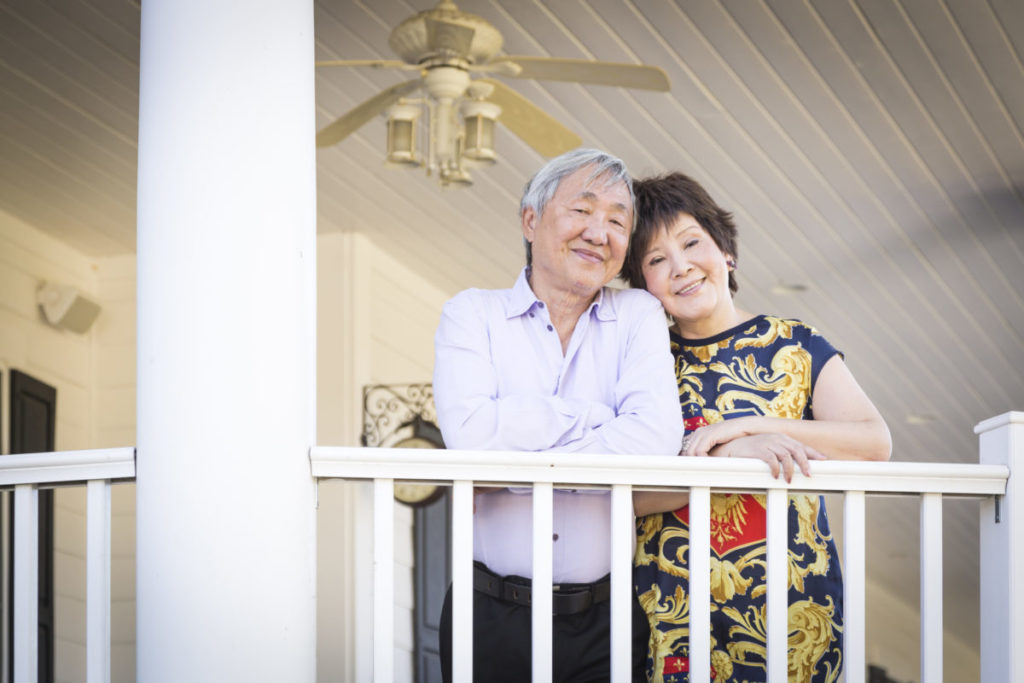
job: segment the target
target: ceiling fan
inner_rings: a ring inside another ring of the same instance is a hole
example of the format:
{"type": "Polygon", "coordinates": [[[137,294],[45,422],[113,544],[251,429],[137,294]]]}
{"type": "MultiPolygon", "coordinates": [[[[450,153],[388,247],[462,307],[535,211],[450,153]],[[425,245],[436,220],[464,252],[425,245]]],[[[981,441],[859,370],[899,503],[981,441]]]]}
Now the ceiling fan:
{"type": "Polygon", "coordinates": [[[498,80],[474,76],[487,74],[512,78],[562,81],[660,91],[670,90],[668,76],[658,67],[574,59],[521,56],[497,56],[504,42],[499,31],[482,17],[460,11],[452,0],[440,0],[437,6],[408,18],[390,32],[389,46],[402,60],[336,60],[316,62],[318,67],[350,66],[399,69],[418,72],[417,77],[390,87],[352,109],[317,133],[317,147],[326,147],[338,143],[380,113],[388,115],[387,161],[415,166],[425,165],[428,175],[436,172],[442,185],[466,185],[472,183],[463,162],[494,162],[497,157],[494,147],[494,123],[498,121],[543,156],[552,157],[581,145],[581,138],[529,100],[498,80]],[[424,111],[428,113],[426,125],[427,153],[425,161],[418,153],[416,139],[419,117],[424,111]],[[419,98],[410,97],[420,89],[426,95],[419,98]]]}

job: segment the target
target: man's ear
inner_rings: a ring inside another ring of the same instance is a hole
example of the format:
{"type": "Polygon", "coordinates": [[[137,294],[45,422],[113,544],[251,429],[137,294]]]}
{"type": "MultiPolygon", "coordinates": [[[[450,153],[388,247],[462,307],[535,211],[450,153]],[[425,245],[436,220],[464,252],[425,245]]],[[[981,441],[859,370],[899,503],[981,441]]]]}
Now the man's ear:
{"type": "Polygon", "coordinates": [[[522,231],[525,239],[532,244],[534,240],[537,216],[535,210],[531,207],[528,206],[523,209],[521,216],[521,221],[522,231]]]}

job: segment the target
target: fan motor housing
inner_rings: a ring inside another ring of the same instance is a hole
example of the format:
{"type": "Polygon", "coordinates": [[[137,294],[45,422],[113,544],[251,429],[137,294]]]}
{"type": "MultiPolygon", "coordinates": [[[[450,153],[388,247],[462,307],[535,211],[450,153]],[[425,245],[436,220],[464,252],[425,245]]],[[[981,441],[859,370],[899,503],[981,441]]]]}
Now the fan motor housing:
{"type": "Polygon", "coordinates": [[[453,56],[450,49],[431,43],[428,23],[433,23],[434,27],[448,28],[465,36],[472,31],[467,44],[455,58],[474,64],[486,63],[501,49],[503,42],[500,32],[486,20],[478,16],[458,10],[452,2],[442,1],[436,8],[421,12],[399,24],[390,34],[389,47],[408,64],[418,64],[437,58],[447,59],[453,56]]]}

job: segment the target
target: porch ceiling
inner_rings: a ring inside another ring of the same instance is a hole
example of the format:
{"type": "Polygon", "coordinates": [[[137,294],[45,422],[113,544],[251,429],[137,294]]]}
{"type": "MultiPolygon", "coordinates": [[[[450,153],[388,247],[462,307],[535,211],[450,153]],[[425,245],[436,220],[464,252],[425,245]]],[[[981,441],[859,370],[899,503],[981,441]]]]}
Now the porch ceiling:
{"type": "MultiPolygon", "coordinates": [[[[581,135],[585,143],[622,155],[637,176],[679,168],[703,181],[721,203],[735,211],[741,232],[739,301],[744,308],[809,319],[842,348],[852,369],[889,420],[897,459],[968,463],[976,459],[975,422],[1010,409],[1024,409],[1024,4],[1015,0],[683,1],[568,0],[550,3],[462,0],[459,8],[486,17],[503,33],[506,53],[649,63],[663,68],[673,81],[670,94],[523,81],[509,83],[581,135]],[[798,294],[782,293],[793,284],[808,287],[798,294]]],[[[95,257],[134,252],[139,33],[139,6],[127,0],[17,1],[0,4],[0,208],[95,257]]],[[[393,170],[383,166],[384,124],[376,119],[339,145],[318,152],[319,230],[363,232],[405,264],[445,289],[509,286],[523,261],[516,217],[520,188],[542,159],[504,129],[498,134],[499,164],[474,171],[471,189],[443,190],[421,171],[393,170]]],[[[316,3],[317,59],[392,58],[386,40],[391,27],[434,2],[323,0],[316,3]]],[[[916,591],[915,555],[893,567],[887,558],[916,536],[914,509],[877,504],[872,537],[874,577],[898,594],[916,591]]],[[[372,70],[320,69],[317,78],[317,128],[406,75],[372,70]]],[[[947,580],[977,593],[975,552],[950,553],[947,580]]],[[[949,548],[977,547],[975,523],[958,512],[946,525],[949,548]]],[[[976,639],[976,614],[965,608],[954,627],[976,639]]]]}

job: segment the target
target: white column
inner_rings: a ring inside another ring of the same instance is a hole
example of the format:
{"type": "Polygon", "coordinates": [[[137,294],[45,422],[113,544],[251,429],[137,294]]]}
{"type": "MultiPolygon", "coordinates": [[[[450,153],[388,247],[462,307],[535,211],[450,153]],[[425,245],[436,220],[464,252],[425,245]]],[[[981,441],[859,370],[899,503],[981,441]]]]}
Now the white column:
{"type": "Polygon", "coordinates": [[[316,291],[313,8],[310,1],[264,0],[248,4],[221,0],[146,0],[142,6],[141,38],[138,205],[138,260],[137,679],[149,682],[194,680],[311,681],[315,679],[315,488],[307,453],[315,438],[316,291]]]}
{"type": "Polygon", "coordinates": [[[974,430],[979,436],[980,460],[981,464],[1004,465],[1011,469],[1005,495],[983,501],[980,510],[980,614],[981,681],[1018,681],[1024,674],[1024,578],[1021,569],[1024,565],[1024,486],[1024,455],[1024,412],[1011,412],[994,417],[978,424],[974,430]]]}

